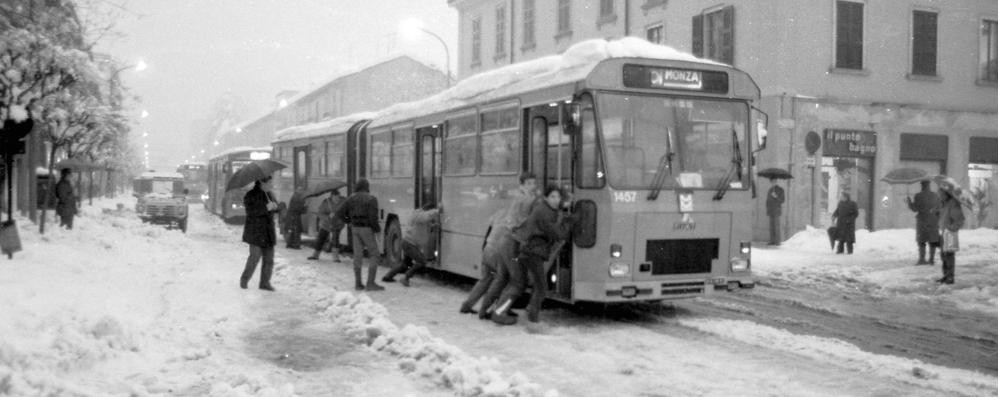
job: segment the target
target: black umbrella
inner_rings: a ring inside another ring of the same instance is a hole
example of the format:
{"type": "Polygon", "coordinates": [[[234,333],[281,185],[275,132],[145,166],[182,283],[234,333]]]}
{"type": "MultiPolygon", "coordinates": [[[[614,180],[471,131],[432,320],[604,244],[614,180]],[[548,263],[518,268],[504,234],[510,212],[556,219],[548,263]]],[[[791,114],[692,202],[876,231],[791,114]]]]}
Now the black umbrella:
{"type": "Polygon", "coordinates": [[[306,198],[311,197],[318,196],[328,192],[342,188],[346,186],[346,182],[335,178],[322,181],[318,183],[310,189],[308,191],[305,195],[306,198]]]}
{"type": "Polygon", "coordinates": [[[762,170],[757,173],[758,176],[767,178],[772,179],[792,179],[793,177],[788,171],[783,169],[777,168],[767,168],[762,170]]]}
{"type": "Polygon", "coordinates": [[[56,163],[54,168],[58,170],[66,168],[74,169],[78,171],[85,171],[94,170],[100,168],[100,166],[94,163],[86,161],[76,158],[68,158],[70,159],[65,159],[56,163]]]}
{"type": "Polygon", "coordinates": [[[263,160],[256,160],[242,167],[231,177],[226,186],[226,191],[238,189],[256,181],[268,178],[275,172],[287,167],[287,165],[281,162],[274,160],[267,159],[263,160]]]}
{"type": "Polygon", "coordinates": [[[913,184],[925,180],[929,180],[929,176],[928,172],[922,169],[913,167],[906,167],[895,169],[887,173],[881,180],[889,184],[913,184]]]}

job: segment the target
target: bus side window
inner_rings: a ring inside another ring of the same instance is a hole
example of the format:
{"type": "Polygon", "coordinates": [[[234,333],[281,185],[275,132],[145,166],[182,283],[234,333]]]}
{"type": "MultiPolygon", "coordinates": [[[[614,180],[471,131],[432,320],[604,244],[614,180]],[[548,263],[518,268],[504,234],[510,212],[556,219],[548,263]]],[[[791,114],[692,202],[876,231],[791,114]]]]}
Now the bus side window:
{"type": "Polygon", "coordinates": [[[605,174],[599,144],[596,133],[596,126],[595,115],[591,97],[586,95],[581,98],[581,127],[577,141],[579,143],[577,169],[578,183],[581,188],[602,188],[605,183],[605,174]]]}

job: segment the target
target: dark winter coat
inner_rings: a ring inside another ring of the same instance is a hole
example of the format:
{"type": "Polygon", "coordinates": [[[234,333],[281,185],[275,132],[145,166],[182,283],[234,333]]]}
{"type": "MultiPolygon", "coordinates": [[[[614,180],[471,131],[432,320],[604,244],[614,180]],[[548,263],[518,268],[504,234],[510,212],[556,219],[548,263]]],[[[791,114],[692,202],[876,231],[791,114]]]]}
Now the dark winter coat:
{"type": "Polygon", "coordinates": [[[302,216],[306,211],[306,203],[303,193],[295,192],[290,199],[287,209],[287,224],[284,226],[288,229],[298,231],[303,230],[302,220],[302,216]]]}
{"type": "Polygon", "coordinates": [[[960,203],[957,199],[950,198],[946,200],[942,200],[937,210],[938,216],[938,225],[939,229],[946,229],[956,233],[964,225],[965,219],[960,203]]]}
{"type": "Polygon", "coordinates": [[[832,216],[836,221],[836,240],[849,243],[855,242],[855,221],[859,214],[856,202],[851,200],[840,201],[832,216]]]}
{"type": "Polygon", "coordinates": [[[783,188],[778,185],[775,185],[770,188],[767,194],[766,207],[768,217],[769,216],[782,216],[782,205],[785,200],[785,193],[783,188]]]}
{"type": "Polygon", "coordinates": [[[66,178],[62,178],[57,184],[55,188],[55,194],[57,199],[56,208],[57,214],[61,216],[69,216],[77,214],[77,199],[73,191],[72,183],[66,178]]]}
{"type": "Polygon", "coordinates": [[[379,211],[377,199],[366,191],[358,191],[350,196],[336,213],[335,217],[344,221],[355,227],[370,227],[376,234],[381,231],[379,224],[378,209],[379,211]]]}
{"type": "Polygon", "coordinates": [[[914,200],[908,202],[909,208],[916,213],[916,241],[934,243],[940,241],[939,226],[938,228],[939,219],[936,211],[939,204],[939,196],[935,193],[929,190],[923,190],[915,195],[914,200]]]}
{"type": "Polygon", "coordinates": [[[259,247],[266,248],[275,246],[277,242],[274,218],[274,211],[267,210],[267,203],[274,201],[272,196],[268,193],[264,191],[258,186],[254,186],[254,188],[247,192],[243,200],[246,216],[242,240],[247,243],[259,247]]]}
{"type": "Polygon", "coordinates": [[[519,254],[525,254],[540,257],[546,259],[550,255],[553,244],[567,238],[576,218],[570,216],[563,216],[559,220],[559,211],[551,207],[545,202],[539,202],[533,205],[529,216],[523,223],[513,231],[514,238],[518,241],[526,241],[520,247],[519,254]]]}
{"type": "Polygon", "coordinates": [[[324,230],[332,232],[343,229],[346,226],[343,220],[334,216],[342,206],[346,199],[340,195],[330,195],[322,201],[318,209],[319,227],[324,230]]]}

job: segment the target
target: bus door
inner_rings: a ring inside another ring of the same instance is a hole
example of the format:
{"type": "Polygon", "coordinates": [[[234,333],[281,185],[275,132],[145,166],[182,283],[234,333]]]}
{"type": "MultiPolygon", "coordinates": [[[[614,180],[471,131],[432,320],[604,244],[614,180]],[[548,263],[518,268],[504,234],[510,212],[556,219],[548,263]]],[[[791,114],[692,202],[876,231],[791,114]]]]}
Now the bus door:
{"type": "Polygon", "coordinates": [[[311,163],[310,154],[310,145],[305,145],[303,146],[295,146],[293,149],[293,157],[294,161],[293,166],[293,187],[296,191],[300,187],[308,189],[308,179],[310,172],[309,168],[311,163]]]}
{"type": "MultiPolygon", "coordinates": [[[[529,122],[528,139],[529,145],[527,167],[538,176],[538,188],[542,193],[547,185],[552,184],[559,186],[567,196],[573,192],[573,136],[562,129],[561,106],[567,106],[561,103],[558,107],[540,106],[526,110],[529,122]]],[[[571,244],[562,244],[559,254],[546,264],[546,268],[549,296],[566,299],[571,299],[571,244]]]]}
{"type": "MultiPolygon", "coordinates": [[[[423,127],[416,130],[415,169],[414,203],[416,208],[421,208],[425,205],[432,203],[439,206],[441,190],[440,186],[441,180],[441,135],[439,126],[423,127]]],[[[437,233],[435,245],[438,253],[436,262],[438,266],[441,262],[439,252],[441,233],[437,233]]]]}
{"type": "Polygon", "coordinates": [[[357,179],[366,178],[366,163],[367,153],[366,138],[367,132],[366,127],[367,123],[359,123],[347,131],[347,149],[345,154],[347,157],[347,183],[348,195],[353,193],[357,179]]]}

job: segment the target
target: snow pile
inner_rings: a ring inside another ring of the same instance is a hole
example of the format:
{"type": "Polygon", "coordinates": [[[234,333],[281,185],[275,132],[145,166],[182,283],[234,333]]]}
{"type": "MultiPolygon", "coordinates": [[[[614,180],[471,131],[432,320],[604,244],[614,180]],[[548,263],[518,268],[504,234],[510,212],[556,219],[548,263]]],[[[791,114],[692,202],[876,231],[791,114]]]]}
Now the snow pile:
{"type": "Polygon", "coordinates": [[[796,335],[788,331],[741,320],[679,319],[680,324],[702,331],[735,339],[745,343],[769,349],[776,349],[830,363],[846,368],[858,368],[865,373],[892,379],[949,394],[976,395],[985,395],[998,389],[998,378],[987,376],[977,372],[950,368],[924,363],[918,360],[886,355],[881,355],[865,352],[856,346],[840,340],[806,335],[796,335]]]}
{"type": "Polygon", "coordinates": [[[4,269],[0,277],[0,354],[0,395],[58,395],[62,396],[137,395],[295,396],[292,385],[271,386],[268,373],[245,364],[238,339],[225,339],[248,325],[227,317],[248,317],[249,305],[236,295],[242,290],[226,292],[213,288],[215,267],[203,265],[219,263],[229,252],[212,255],[192,248],[193,240],[179,232],[141,223],[132,210],[116,210],[116,200],[95,200],[95,206],[84,206],[71,231],[57,228],[50,219],[45,235],[38,234],[38,228],[25,219],[17,220],[24,251],[16,253],[13,260],[2,259],[4,269]],[[211,291],[214,304],[205,305],[207,291],[211,291]],[[238,302],[236,306],[224,306],[227,301],[238,302]]]}
{"type": "Polygon", "coordinates": [[[318,287],[313,275],[307,268],[295,267],[287,269],[286,273],[293,283],[299,283],[294,288],[301,291],[306,291],[320,315],[334,322],[354,340],[376,350],[398,358],[400,370],[429,379],[439,386],[451,389],[463,396],[535,396],[554,397],[559,394],[554,390],[542,392],[541,387],[518,372],[507,377],[495,369],[500,363],[495,359],[471,357],[460,349],[432,335],[426,328],[409,324],[400,328],[390,320],[387,309],[363,294],[359,295],[342,291],[328,291],[318,287]]]}
{"type": "Polygon", "coordinates": [[[998,230],[984,228],[960,230],[960,249],[956,254],[956,283],[952,285],[941,285],[934,282],[941,276],[939,252],[937,252],[934,266],[912,266],[917,259],[917,248],[914,229],[892,229],[876,231],[857,230],[854,255],[837,255],[831,248],[826,230],[809,227],[788,239],[778,248],[760,248],[753,251],[753,271],[758,275],[785,279],[808,286],[829,283],[840,285],[850,284],[873,296],[887,297],[902,296],[911,299],[948,302],[964,310],[976,310],[991,315],[998,315],[998,289],[992,284],[998,277],[998,261],[993,254],[998,251],[998,230]]]}

